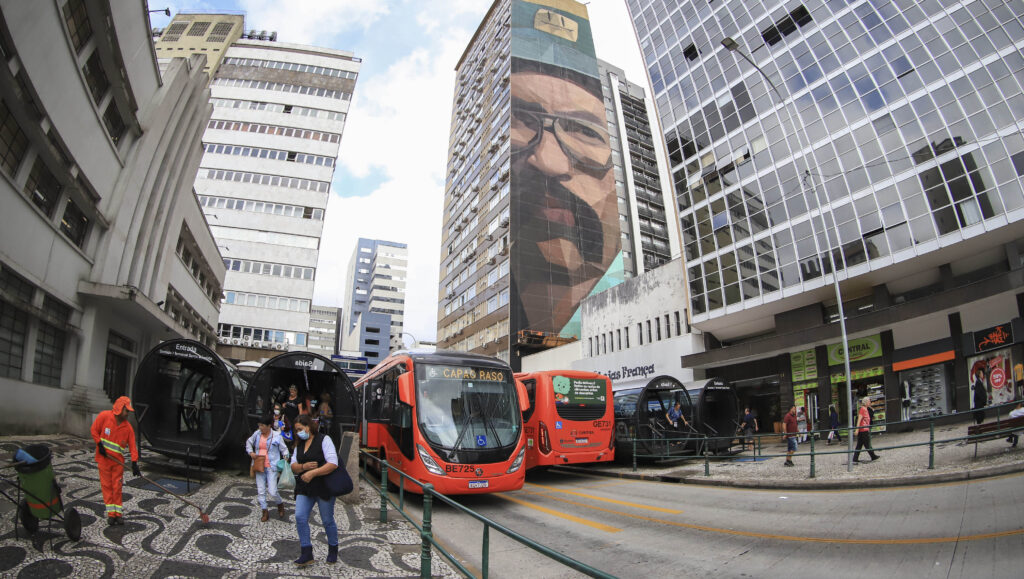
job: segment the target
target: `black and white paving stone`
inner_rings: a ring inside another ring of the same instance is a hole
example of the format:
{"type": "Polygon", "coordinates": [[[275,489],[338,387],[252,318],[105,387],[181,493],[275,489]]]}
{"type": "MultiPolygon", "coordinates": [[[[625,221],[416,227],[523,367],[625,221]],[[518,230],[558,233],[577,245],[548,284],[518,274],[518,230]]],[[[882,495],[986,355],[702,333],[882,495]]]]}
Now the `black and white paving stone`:
{"type": "MultiPolygon", "coordinates": [[[[0,437],[0,456],[9,456],[21,446],[42,442],[52,447],[54,468],[65,506],[73,506],[82,517],[82,538],[76,542],[69,541],[59,521],[41,521],[39,530],[30,537],[20,525],[15,529],[16,508],[12,502],[0,496],[0,576],[33,579],[45,577],[102,578],[113,577],[152,578],[179,577],[226,578],[264,578],[294,576],[342,577],[418,577],[420,568],[419,535],[402,517],[389,516],[388,523],[379,523],[379,496],[364,487],[359,504],[337,501],[334,514],[339,530],[339,563],[330,565],[324,562],[327,551],[326,538],[315,507],[311,523],[316,563],[300,569],[291,562],[299,555],[299,543],[294,521],[294,503],[291,491],[282,491],[288,513],[283,521],[272,508],[270,521],[261,524],[255,480],[221,472],[187,497],[209,514],[210,524],[203,525],[197,510],[127,474],[123,491],[125,522],[124,526],[107,526],[91,441],[69,436],[23,438],[0,437]]],[[[436,552],[431,569],[433,576],[457,576],[436,552]]],[[[17,480],[12,468],[0,472],[6,480],[17,480]]],[[[11,495],[16,489],[0,481],[0,486],[11,495]]]]}

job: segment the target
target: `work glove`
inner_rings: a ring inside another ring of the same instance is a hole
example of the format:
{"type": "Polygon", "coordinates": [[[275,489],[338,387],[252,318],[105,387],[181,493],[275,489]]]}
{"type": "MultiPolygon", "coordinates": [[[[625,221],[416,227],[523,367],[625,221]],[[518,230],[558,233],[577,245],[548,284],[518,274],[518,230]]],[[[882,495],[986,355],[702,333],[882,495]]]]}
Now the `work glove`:
{"type": "Polygon", "coordinates": [[[141,473],[139,468],[138,463],[134,462],[132,464],[132,472],[133,476],[137,477],[141,477],[141,473]]]}
{"type": "Polygon", "coordinates": [[[101,456],[107,457],[107,453],[105,448],[102,443],[103,442],[97,442],[96,445],[97,446],[97,450],[101,456]]]}

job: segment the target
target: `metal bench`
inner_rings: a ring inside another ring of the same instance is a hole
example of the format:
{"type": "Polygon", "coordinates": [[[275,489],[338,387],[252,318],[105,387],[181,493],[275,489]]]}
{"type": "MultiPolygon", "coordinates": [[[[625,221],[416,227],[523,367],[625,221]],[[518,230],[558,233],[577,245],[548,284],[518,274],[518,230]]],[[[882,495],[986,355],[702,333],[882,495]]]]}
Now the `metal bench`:
{"type": "Polygon", "coordinates": [[[978,443],[994,440],[1007,437],[1013,432],[1017,430],[1024,430],[1024,417],[1018,417],[1016,418],[1009,418],[992,422],[975,425],[968,427],[968,436],[975,445],[974,457],[976,458],[977,454],[978,443]]]}

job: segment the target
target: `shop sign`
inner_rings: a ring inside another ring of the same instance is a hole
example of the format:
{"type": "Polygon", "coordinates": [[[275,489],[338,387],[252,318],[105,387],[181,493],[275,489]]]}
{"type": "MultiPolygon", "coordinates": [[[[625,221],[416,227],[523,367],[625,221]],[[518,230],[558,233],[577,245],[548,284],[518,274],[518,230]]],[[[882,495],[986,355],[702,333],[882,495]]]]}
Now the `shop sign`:
{"type": "Polygon", "coordinates": [[[1014,342],[1012,331],[1010,324],[1003,324],[973,333],[975,344],[976,352],[982,352],[1006,346],[1014,342]]]}
{"type": "MultiPolygon", "coordinates": [[[[882,349],[880,335],[876,334],[862,338],[848,340],[850,354],[849,359],[850,363],[882,356],[882,349]]],[[[844,359],[842,342],[835,344],[828,345],[828,358],[830,366],[840,365],[844,364],[844,359]]]]}
{"type": "MultiPolygon", "coordinates": [[[[868,378],[876,377],[884,375],[884,367],[871,368],[851,371],[851,381],[856,381],[868,378]]],[[[845,374],[841,373],[839,374],[833,374],[831,377],[831,383],[834,384],[846,383],[846,378],[845,374]]]]}
{"type": "Polygon", "coordinates": [[[793,382],[801,382],[807,380],[814,380],[818,378],[817,370],[815,350],[811,349],[803,351],[791,353],[791,369],[793,382]]]}

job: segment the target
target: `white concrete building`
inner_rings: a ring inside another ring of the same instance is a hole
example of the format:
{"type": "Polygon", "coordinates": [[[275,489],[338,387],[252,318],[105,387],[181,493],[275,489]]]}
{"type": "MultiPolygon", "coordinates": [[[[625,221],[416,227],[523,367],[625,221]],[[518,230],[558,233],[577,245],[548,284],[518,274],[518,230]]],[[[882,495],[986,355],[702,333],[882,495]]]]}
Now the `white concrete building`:
{"type": "Polygon", "coordinates": [[[671,376],[685,384],[705,376],[682,365],[682,356],[704,351],[701,336],[691,333],[685,314],[686,297],[681,264],[675,260],[582,301],[581,340],[523,358],[523,372],[559,369],[587,370],[611,377],[614,390],[644,386],[653,378],[664,375],[671,376]]]}
{"type": "Polygon", "coordinates": [[[229,43],[212,75],[211,94],[214,111],[203,138],[204,154],[195,187],[227,268],[224,301],[218,329],[220,354],[232,360],[261,360],[293,347],[304,351],[308,343],[310,313],[324,217],[344,126],[361,61],[352,52],[277,42],[260,33],[239,34],[237,16],[188,14],[177,16],[163,32],[158,45],[161,57],[198,49],[190,36],[206,37],[212,48],[229,43]]]}
{"type": "Polygon", "coordinates": [[[306,350],[329,358],[333,355],[339,354],[340,346],[338,329],[342,310],[334,307],[319,305],[311,306],[309,337],[306,350]]]}
{"type": "Polygon", "coordinates": [[[0,430],[6,434],[68,432],[85,435],[95,413],[109,407],[111,399],[128,392],[138,359],[160,340],[184,336],[213,344],[225,269],[191,187],[202,155],[199,143],[210,112],[203,56],[171,60],[161,76],[151,39],[146,3],[97,0],[60,0],[52,2],[0,1],[0,155],[0,386],[5,404],[0,430]]]}

